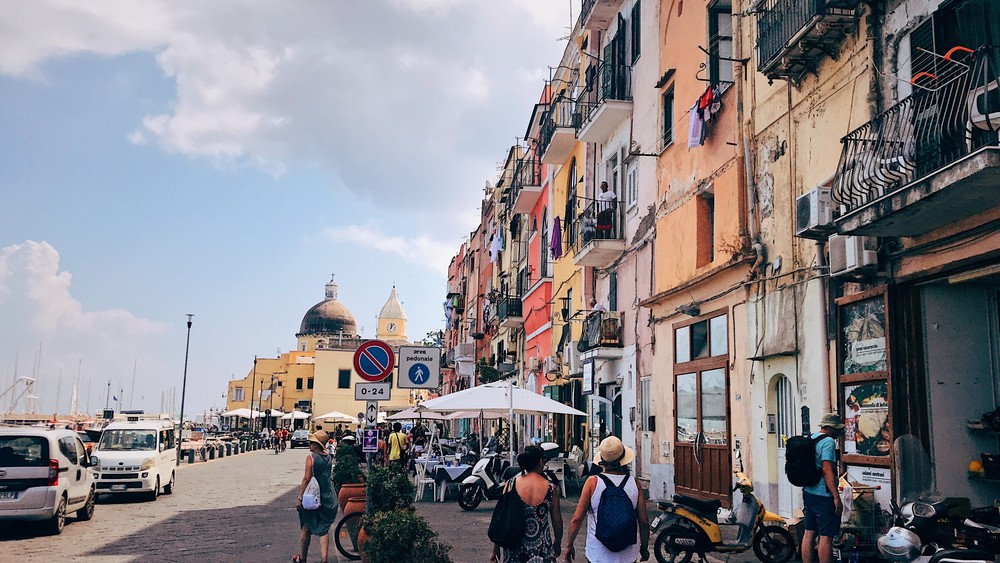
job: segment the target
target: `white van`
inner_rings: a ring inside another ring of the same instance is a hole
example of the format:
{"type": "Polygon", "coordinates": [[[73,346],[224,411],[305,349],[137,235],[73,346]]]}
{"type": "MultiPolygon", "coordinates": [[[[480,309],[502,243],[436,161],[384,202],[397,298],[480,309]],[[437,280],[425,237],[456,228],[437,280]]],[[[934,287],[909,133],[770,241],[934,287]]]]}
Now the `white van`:
{"type": "Polygon", "coordinates": [[[171,494],[174,490],[177,461],[175,426],[169,419],[143,419],[138,416],[129,416],[127,420],[113,422],[104,428],[100,439],[92,451],[91,462],[94,467],[97,492],[102,494],[143,493],[151,500],[155,500],[162,490],[163,494],[171,494]]]}

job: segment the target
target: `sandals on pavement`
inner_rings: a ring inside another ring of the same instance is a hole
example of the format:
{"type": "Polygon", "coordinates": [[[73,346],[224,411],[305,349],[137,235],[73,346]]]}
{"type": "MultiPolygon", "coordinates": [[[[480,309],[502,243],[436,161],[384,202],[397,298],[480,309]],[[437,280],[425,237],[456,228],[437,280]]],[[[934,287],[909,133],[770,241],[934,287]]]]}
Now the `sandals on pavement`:
{"type": "Polygon", "coordinates": [[[298,555],[294,556],[293,555],[292,562],[295,563],[306,563],[306,559],[298,555]]]}

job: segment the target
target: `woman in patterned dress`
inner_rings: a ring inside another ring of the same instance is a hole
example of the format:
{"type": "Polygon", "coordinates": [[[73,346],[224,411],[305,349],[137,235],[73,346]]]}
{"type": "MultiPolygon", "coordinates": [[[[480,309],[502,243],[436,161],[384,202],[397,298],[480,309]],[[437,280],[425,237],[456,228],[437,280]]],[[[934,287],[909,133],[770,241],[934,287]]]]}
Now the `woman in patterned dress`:
{"type": "Polygon", "coordinates": [[[524,503],[525,533],[521,546],[515,550],[502,549],[498,546],[494,546],[493,559],[505,563],[553,563],[560,554],[563,525],[556,486],[544,477],[545,462],[541,448],[534,446],[529,446],[518,456],[517,461],[522,473],[515,479],[514,486],[519,496],[524,503]]]}

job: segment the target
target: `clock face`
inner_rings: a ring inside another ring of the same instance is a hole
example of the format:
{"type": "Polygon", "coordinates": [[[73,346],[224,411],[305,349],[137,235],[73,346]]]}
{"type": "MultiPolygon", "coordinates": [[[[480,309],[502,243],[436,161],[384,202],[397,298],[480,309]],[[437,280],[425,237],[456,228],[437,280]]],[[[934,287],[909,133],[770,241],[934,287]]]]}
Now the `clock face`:
{"type": "Polygon", "coordinates": [[[397,331],[397,327],[396,323],[392,322],[388,322],[385,327],[387,332],[391,333],[395,333],[397,331]]]}

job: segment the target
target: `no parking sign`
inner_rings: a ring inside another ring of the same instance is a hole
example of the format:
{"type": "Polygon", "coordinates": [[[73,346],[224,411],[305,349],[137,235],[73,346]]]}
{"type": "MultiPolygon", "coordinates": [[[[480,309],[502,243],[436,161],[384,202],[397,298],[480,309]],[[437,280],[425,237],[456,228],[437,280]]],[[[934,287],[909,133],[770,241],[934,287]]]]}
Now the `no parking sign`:
{"type": "Polygon", "coordinates": [[[359,376],[366,381],[375,382],[385,379],[392,371],[395,366],[395,356],[391,346],[380,340],[371,340],[360,345],[354,355],[354,367],[359,376]]]}

